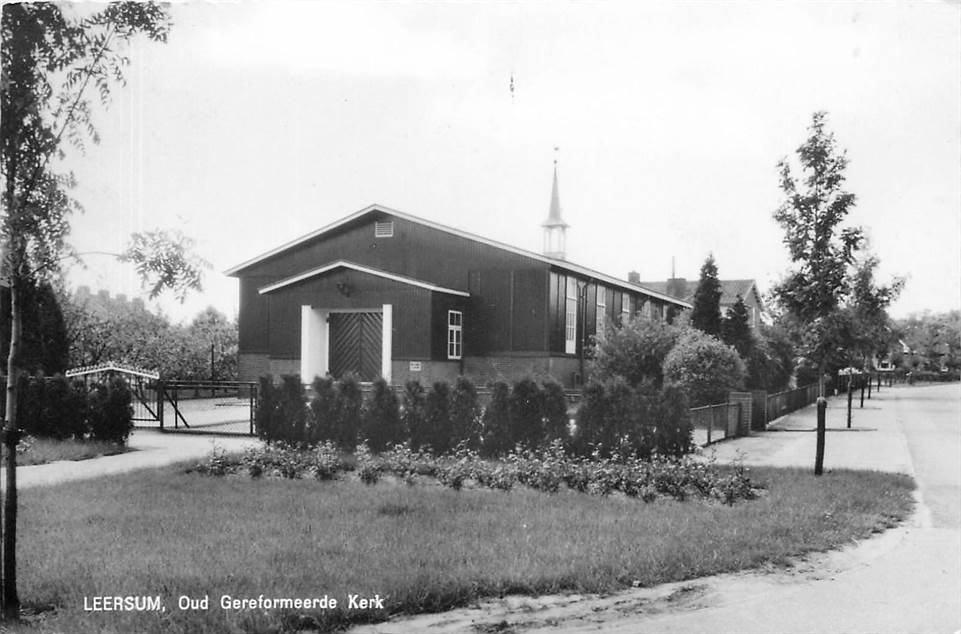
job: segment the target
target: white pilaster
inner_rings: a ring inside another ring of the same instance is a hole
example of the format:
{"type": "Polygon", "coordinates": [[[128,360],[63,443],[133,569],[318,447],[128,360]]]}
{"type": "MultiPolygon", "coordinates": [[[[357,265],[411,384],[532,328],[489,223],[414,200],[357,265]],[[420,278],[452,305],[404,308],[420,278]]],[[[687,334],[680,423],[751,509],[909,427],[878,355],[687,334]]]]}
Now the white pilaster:
{"type": "Polygon", "coordinates": [[[383,316],[382,323],[382,362],[381,375],[389,384],[391,381],[391,371],[392,359],[391,355],[392,345],[392,304],[383,304],[382,309],[383,316]]]}

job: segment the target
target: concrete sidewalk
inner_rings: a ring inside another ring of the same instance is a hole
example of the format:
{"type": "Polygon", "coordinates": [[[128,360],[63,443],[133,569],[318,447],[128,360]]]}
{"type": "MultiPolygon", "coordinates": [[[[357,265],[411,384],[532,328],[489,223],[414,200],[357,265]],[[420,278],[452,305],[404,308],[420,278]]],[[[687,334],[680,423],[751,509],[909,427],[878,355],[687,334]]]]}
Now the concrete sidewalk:
{"type": "MultiPolygon", "coordinates": [[[[840,468],[876,470],[914,475],[914,469],[901,424],[892,403],[901,388],[885,388],[880,393],[874,392],[871,399],[865,398],[863,409],[859,407],[859,394],[855,393],[852,411],[852,427],[847,429],[847,400],[844,394],[828,398],[824,466],[825,470],[840,468]]],[[[809,467],[813,470],[815,456],[817,416],[816,405],[812,405],[777,419],[766,432],[753,432],[750,436],[721,442],[704,449],[704,455],[710,455],[712,450],[721,464],[742,456],[746,465],[763,465],[809,467]]]]}
{"type": "MultiPolygon", "coordinates": [[[[122,473],[144,468],[158,467],[182,461],[198,460],[210,453],[214,446],[221,447],[229,451],[241,451],[248,446],[258,446],[261,441],[251,437],[218,437],[165,433],[151,430],[137,429],[131,434],[128,444],[134,450],[123,454],[79,461],[61,461],[41,465],[17,467],[17,488],[49,485],[122,473]]],[[[0,474],[0,487],[6,488],[5,478],[0,474]]]]}

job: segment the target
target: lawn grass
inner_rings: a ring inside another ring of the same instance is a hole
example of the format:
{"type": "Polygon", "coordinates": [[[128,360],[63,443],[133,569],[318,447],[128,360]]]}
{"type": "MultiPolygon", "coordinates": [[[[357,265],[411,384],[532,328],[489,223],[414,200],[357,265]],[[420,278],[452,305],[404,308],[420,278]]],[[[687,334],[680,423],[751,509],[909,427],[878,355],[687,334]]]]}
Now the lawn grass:
{"type": "Polygon", "coordinates": [[[31,437],[23,441],[27,447],[25,451],[17,455],[17,466],[24,466],[39,465],[61,460],[76,461],[123,453],[132,449],[115,443],[93,440],[82,440],[70,439],[60,440],[31,437]]]}
{"type": "Polygon", "coordinates": [[[750,474],[767,489],[759,499],[728,506],[714,502],[659,499],[651,504],[624,497],[602,497],[567,491],[550,495],[526,489],[505,492],[477,489],[457,491],[441,487],[383,482],[371,487],[352,480],[324,482],[210,477],[170,468],[21,491],[19,561],[21,598],[26,607],[57,606],[38,620],[37,631],[160,632],[213,632],[329,630],[354,622],[381,620],[393,614],[444,610],[483,597],[511,593],[608,592],[636,585],[646,586],[772,563],[779,564],[804,553],[835,548],[895,524],[911,512],[913,482],[908,476],[836,470],[816,479],[808,470],[756,468],[750,474]],[[339,609],[302,612],[268,610],[224,611],[218,605],[222,594],[238,597],[335,597],[339,609]],[[85,612],[84,599],[103,595],[161,595],[166,612],[85,612]],[[348,592],[386,597],[385,610],[342,610],[348,592]],[[210,610],[179,611],[178,596],[210,597],[210,610]]]}

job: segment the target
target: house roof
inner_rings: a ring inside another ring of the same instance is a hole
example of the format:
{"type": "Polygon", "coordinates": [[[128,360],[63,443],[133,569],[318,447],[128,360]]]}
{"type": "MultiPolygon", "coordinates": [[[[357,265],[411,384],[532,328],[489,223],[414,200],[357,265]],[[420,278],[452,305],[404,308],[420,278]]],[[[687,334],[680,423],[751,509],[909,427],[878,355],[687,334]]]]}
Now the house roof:
{"type": "MultiPolygon", "coordinates": [[[[731,305],[735,303],[738,295],[745,299],[752,292],[756,294],[758,302],[761,303],[761,297],[754,279],[740,279],[738,280],[719,280],[722,292],[719,304],[724,305],[731,305]]],[[[684,280],[674,280],[675,285],[683,284],[684,288],[679,294],[684,301],[692,302],[699,280],[684,280]]],[[[657,281],[655,282],[640,282],[643,286],[648,287],[663,293],[668,293],[669,281],[657,281]]]]}
{"type": "Polygon", "coordinates": [[[432,291],[466,297],[470,296],[468,292],[441,287],[409,277],[401,276],[377,269],[360,265],[343,260],[338,260],[279,281],[270,285],[260,288],[258,292],[264,294],[322,275],[334,270],[344,268],[372,275],[405,284],[422,288],[432,291]]]}
{"type": "Polygon", "coordinates": [[[560,269],[593,278],[625,290],[645,293],[649,295],[691,309],[691,304],[686,300],[666,294],[663,290],[649,288],[645,283],[635,284],[562,260],[542,255],[418,217],[377,204],[373,204],[323,227],[293,240],[224,271],[225,275],[236,276],[247,268],[336,230],[365,216],[376,213],[385,213],[412,223],[423,225],[431,228],[546,263],[560,269]]]}

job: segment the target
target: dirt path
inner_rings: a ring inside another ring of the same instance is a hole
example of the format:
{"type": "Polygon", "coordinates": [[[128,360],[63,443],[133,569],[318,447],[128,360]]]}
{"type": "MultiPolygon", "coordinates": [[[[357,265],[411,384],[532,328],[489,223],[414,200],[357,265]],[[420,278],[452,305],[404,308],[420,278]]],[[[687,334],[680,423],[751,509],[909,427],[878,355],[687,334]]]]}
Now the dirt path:
{"type": "MultiPolygon", "coordinates": [[[[854,431],[846,431],[842,399],[834,400],[828,414],[828,435],[825,468],[868,468],[909,473],[918,480],[918,510],[904,526],[839,551],[805,558],[790,569],[755,570],[624,592],[609,596],[508,597],[441,614],[416,616],[352,630],[358,632],[666,632],[867,632],[957,632],[961,627],[961,388],[957,385],[886,389],[855,412],[854,431]]],[[[813,407],[783,420],[782,429],[718,446],[718,459],[724,461],[743,451],[747,464],[810,466],[814,454],[813,407]]]]}

